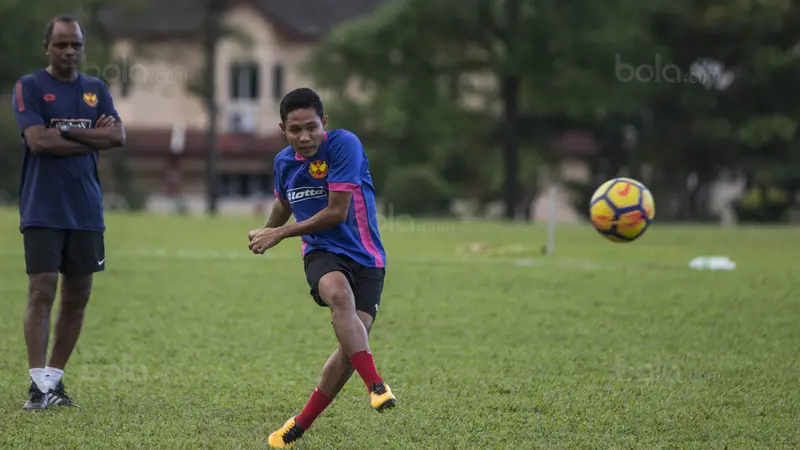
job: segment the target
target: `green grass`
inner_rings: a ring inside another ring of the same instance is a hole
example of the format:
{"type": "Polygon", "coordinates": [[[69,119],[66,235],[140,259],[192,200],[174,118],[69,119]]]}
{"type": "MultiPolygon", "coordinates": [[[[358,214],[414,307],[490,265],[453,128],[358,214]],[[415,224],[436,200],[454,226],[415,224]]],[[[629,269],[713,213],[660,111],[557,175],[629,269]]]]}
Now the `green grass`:
{"type": "MultiPolygon", "coordinates": [[[[370,340],[378,367],[398,397],[399,407],[384,415],[371,411],[362,381],[354,378],[296,448],[422,449],[511,448],[797,448],[800,444],[800,268],[797,264],[800,229],[772,228],[725,229],[655,225],[639,243],[611,244],[587,227],[559,227],[555,259],[538,255],[546,236],[543,226],[397,221],[383,224],[390,265],[382,306],[370,340]],[[702,254],[726,254],[739,264],[734,272],[701,272],[688,269],[689,259],[702,254]],[[487,243],[487,251],[470,252],[471,243],[487,243]]],[[[66,369],[65,382],[81,409],[22,412],[28,385],[22,322],[27,290],[16,211],[3,211],[0,220],[0,448],[73,447],[114,448],[265,448],[267,435],[303,406],[318,378],[322,364],[336,345],[328,314],[308,297],[297,240],[284,242],[266,258],[248,254],[245,232],[258,225],[259,219],[201,219],[114,215],[108,216],[107,271],[97,277],[79,347],[66,369]]]]}

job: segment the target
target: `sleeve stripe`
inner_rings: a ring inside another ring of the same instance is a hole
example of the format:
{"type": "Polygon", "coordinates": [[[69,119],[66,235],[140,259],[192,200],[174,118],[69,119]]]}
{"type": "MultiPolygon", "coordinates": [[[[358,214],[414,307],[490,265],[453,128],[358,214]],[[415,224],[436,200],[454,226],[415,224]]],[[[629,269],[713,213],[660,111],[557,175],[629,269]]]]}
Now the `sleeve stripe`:
{"type": "Polygon", "coordinates": [[[23,95],[23,87],[21,81],[18,81],[15,87],[15,92],[17,104],[18,112],[25,112],[25,107],[23,95]]]}
{"type": "Polygon", "coordinates": [[[358,184],[342,182],[338,183],[328,183],[329,191],[353,192],[360,188],[358,184]]]}

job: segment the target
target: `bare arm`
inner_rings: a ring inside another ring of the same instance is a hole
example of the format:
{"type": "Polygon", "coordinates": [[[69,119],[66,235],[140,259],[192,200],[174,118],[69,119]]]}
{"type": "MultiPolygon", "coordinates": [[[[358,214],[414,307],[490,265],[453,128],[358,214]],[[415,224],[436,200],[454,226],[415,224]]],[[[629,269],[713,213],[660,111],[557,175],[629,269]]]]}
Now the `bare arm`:
{"type": "Polygon", "coordinates": [[[72,155],[97,152],[97,149],[78,142],[71,141],[63,138],[55,128],[48,129],[41,125],[35,125],[25,129],[24,134],[26,141],[32,152],[39,154],[47,154],[57,156],[68,156],[72,155]]]}
{"type": "Polygon", "coordinates": [[[281,238],[287,238],[314,234],[336,226],[344,222],[347,218],[352,197],[352,192],[332,191],[329,194],[329,205],[307,220],[289,225],[280,226],[279,231],[281,238]]]}
{"type": "Polygon", "coordinates": [[[286,224],[291,216],[292,212],[289,203],[279,198],[276,198],[269,217],[264,226],[264,228],[275,228],[280,227],[286,224]]]}
{"type": "Polygon", "coordinates": [[[290,204],[279,197],[275,201],[272,209],[264,227],[252,230],[248,234],[248,240],[252,241],[256,236],[265,231],[274,230],[286,224],[291,216],[292,213],[290,204]]]}
{"type": "Polygon", "coordinates": [[[125,130],[122,122],[114,122],[114,119],[103,115],[97,122],[101,122],[100,127],[91,129],[87,129],[73,128],[69,130],[69,135],[70,139],[100,150],[105,150],[124,146],[126,138],[125,130]]]}

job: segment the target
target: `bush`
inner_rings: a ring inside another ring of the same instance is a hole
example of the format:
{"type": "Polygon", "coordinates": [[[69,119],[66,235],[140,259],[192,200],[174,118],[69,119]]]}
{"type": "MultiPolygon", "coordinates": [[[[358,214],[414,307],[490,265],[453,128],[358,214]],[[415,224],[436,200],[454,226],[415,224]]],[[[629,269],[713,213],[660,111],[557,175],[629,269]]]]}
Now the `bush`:
{"type": "Polygon", "coordinates": [[[0,115],[0,204],[7,203],[14,203],[18,202],[19,183],[21,167],[21,160],[23,153],[23,143],[13,118],[10,113],[4,112],[0,115]]]}
{"type": "MultiPolygon", "coordinates": [[[[144,209],[146,205],[146,200],[144,195],[135,183],[132,170],[128,156],[127,149],[116,149],[106,154],[109,159],[111,174],[113,178],[116,192],[115,193],[125,201],[125,208],[132,211],[139,211],[144,209]]],[[[112,206],[108,209],[117,209],[112,206]]]]}
{"type": "Polygon", "coordinates": [[[420,216],[439,216],[448,214],[449,205],[452,199],[450,188],[447,183],[438,173],[428,166],[407,166],[391,171],[388,176],[384,188],[380,194],[387,202],[392,214],[404,214],[420,216]]]}
{"type": "Polygon", "coordinates": [[[735,208],[738,219],[744,223],[757,223],[782,222],[788,220],[791,205],[791,201],[787,192],[784,190],[775,186],[769,186],[763,185],[754,187],[739,201],[735,203],[735,208]]]}
{"type": "Polygon", "coordinates": [[[566,189],[570,192],[571,206],[579,213],[582,218],[588,220],[589,218],[589,207],[593,194],[600,185],[595,183],[596,184],[568,181],[564,181],[563,183],[566,189]]]}

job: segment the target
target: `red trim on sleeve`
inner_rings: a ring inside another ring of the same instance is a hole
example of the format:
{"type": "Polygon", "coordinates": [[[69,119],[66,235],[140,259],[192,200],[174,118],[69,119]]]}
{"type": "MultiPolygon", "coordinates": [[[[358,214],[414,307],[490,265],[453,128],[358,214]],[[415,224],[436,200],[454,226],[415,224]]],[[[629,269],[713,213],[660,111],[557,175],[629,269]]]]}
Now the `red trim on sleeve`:
{"type": "Polygon", "coordinates": [[[18,81],[15,88],[16,97],[18,109],[18,112],[23,112],[25,111],[25,107],[23,95],[23,87],[21,81],[18,81]]]}

